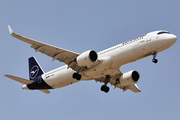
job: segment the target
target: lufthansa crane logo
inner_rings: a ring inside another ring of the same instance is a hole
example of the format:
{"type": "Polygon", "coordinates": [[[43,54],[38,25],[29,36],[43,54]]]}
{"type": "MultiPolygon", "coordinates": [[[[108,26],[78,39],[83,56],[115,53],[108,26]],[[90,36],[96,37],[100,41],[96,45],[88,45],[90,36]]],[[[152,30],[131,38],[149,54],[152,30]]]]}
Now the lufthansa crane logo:
{"type": "Polygon", "coordinates": [[[30,73],[30,78],[32,79],[36,78],[37,75],[39,71],[39,67],[36,65],[32,67],[30,73]]]}

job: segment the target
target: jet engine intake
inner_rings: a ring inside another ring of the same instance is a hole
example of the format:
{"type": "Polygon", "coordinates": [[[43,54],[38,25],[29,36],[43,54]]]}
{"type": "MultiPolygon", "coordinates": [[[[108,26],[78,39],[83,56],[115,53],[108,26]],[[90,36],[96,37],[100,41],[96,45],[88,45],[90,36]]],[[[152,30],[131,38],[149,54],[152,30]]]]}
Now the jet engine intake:
{"type": "Polygon", "coordinates": [[[123,74],[119,79],[121,85],[124,86],[132,85],[138,82],[140,78],[140,76],[138,72],[133,70],[125,73],[123,73],[123,74]]]}
{"type": "Polygon", "coordinates": [[[78,65],[82,67],[89,66],[96,62],[98,58],[98,54],[93,50],[88,50],[90,51],[86,51],[79,55],[76,59],[78,65]]]}

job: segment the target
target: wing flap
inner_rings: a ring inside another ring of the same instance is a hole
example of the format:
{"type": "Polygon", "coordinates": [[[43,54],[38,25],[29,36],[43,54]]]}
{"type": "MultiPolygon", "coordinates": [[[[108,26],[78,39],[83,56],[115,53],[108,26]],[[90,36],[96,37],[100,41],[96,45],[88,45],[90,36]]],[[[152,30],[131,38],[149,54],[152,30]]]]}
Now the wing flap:
{"type": "Polygon", "coordinates": [[[4,76],[14,80],[23,84],[30,84],[34,82],[32,81],[18,77],[6,74],[5,76],[4,74],[4,76]]]}

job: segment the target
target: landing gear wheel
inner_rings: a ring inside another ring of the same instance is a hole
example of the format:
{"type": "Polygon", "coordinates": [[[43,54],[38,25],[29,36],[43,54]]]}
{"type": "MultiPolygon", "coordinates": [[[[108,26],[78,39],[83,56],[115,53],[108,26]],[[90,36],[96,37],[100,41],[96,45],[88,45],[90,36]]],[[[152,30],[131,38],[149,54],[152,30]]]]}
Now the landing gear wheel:
{"type": "Polygon", "coordinates": [[[101,91],[105,91],[106,86],[104,85],[101,86],[101,91]]]}
{"type": "Polygon", "coordinates": [[[157,63],[159,61],[156,59],[152,59],[152,62],[157,63]]]}
{"type": "Polygon", "coordinates": [[[75,79],[80,80],[81,78],[81,74],[77,73],[75,73],[71,76],[75,79]]]}
{"type": "Polygon", "coordinates": [[[77,74],[77,75],[76,79],[79,80],[81,79],[81,74],[77,74]]]}
{"type": "Polygon", "coordinates": [[[101,91],[105,91],[103,92],[107,93],[109,92],[109,87],[105,85],[102,85],[101,87],[101,91]]]}
{"type": "Polygon", "coordinates": [[[109,92],[109,87],[106,86],[106,88],[104,92],[107,93],[109,92]]]}
{"type": "Polygon", "coordinates": [[[74,73],[72,77],[75,79],[77,78],[78,73],[74,73]]]}

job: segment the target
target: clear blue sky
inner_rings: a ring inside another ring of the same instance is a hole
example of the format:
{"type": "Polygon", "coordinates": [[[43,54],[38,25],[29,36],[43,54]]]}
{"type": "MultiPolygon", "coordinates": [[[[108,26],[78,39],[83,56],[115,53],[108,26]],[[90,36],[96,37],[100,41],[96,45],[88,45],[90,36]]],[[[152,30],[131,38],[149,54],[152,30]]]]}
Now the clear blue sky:
{"type": "Polygon", "coordinates": [[[121,68],[122,72],[133,70],[137,70],[140,74],[141,78],[138,85],[142,92],[140,93],[134,93],[129,90],[123,93],[120,89],[113,90],[113,86],[110,86],[110,92],[106,94],[100,91],[101,83],[97,83],[93,80],[88,82],[84,81],[62,88],[53,90],[48,95],[38,91],[21,90],[22,84],[16,82],[3,76],[5,74],[9,74],[16,75],[23,78],[28,78],[28,63],[27,59],[32,56],[35,56],[44,70],[46,72],[61,66],[65,64],[56,61],[52,62],[52,58],[46,56],[40,53],[35,53],[28,44],[22,42],[10,36],[8,30],[7,25],[11,25],[12,29],[17,33],[30,38],[73,51],[81,53],[82,51],[93,49],[97,52],[125,41],[129,40],[155,30],[167,30],[179,37],[180,35],[180,0],[151,0],[147,1],[141,0],[78,0],[19,0],[1,0],[0,3],[0,62],[0,119],[3,120],[79,120],[113,120],[117,119],[134,120],[179,120],[180,98],[180,79],[179,74],[180,62],[180,53],[179,40],[170,48],[157,55],[159,62],[155,64],[151,62],[152,56],[127,65],[121,68]]]}

